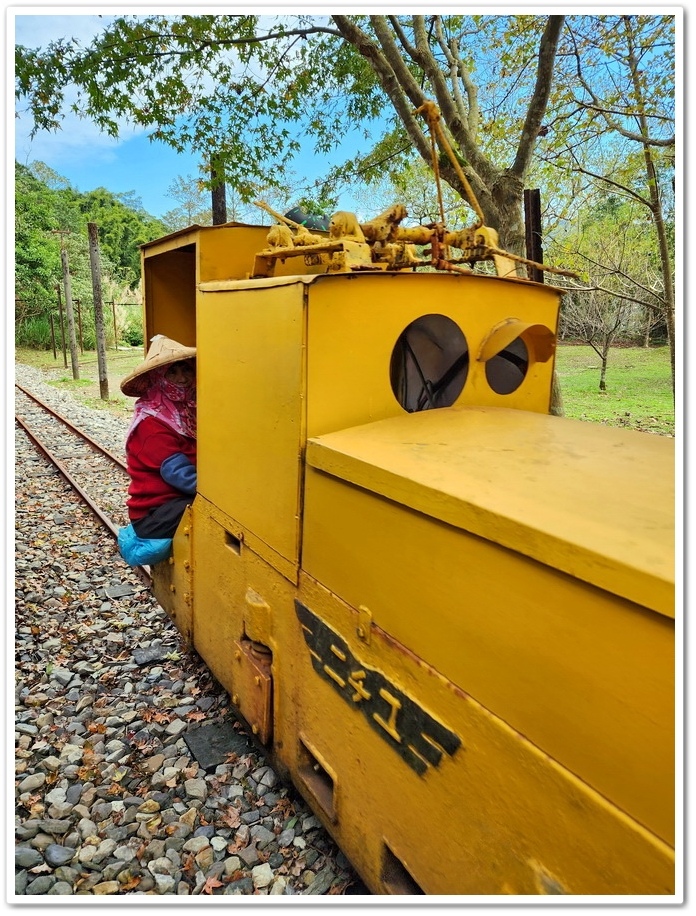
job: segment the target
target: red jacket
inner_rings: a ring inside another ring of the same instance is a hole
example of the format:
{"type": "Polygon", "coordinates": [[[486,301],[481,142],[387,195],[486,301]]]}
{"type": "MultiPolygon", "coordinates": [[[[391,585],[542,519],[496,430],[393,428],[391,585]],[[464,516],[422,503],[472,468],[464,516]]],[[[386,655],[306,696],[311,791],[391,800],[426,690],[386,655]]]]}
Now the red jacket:
{"type": "Polygon", "coordinates": [[[145,516],[149,510],[184,494],[163,479],[160,470],[163,461],[177,453],[184,453],[195,466],[196,460],[196,440],[179,434],[168,425],[153,417],[147,416],[139,423],[129,438],[126,447],[128,472],[131,478],[128,494],[127,506],[130,519],[137,520],[145,516]]]}

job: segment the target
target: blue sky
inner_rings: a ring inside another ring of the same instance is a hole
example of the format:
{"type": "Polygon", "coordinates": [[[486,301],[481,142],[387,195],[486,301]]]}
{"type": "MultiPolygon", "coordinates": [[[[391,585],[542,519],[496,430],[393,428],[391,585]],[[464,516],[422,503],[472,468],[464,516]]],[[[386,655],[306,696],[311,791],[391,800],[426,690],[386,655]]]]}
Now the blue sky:
{"type": "MultiPolygon", "coordinates": [[[[167,190],[178,176],[199,175],[199,160],[194,154],[179,154],[164,144],[150,141],[143,129],[134,130],[125,125],[119,139],[114,139],[100,132],[90,121],[68,113],[59,132],[39,132],[33,139],[29,136],[32,126],[30,115],[22,114],[20,102],[13,126],[15,133],[14,158],[25,166],[36,160],[44,162],[82,193],[102,186],[114,193],[134,192],[150,215],[160,216],[177,206],[176,200],[167,195],[167,190]]],[[[15,7],[8,9],[8,41],[32,48],[41,47],[58,37],[74,37],[86,42],[103,27],[105,17],[89,13],[96,7],[74,8],[70,15],[53,15],[50,7],[15,7]]],[[[293,168],[298,177],[310,179],[321,176],[327,167],[327,161],[308,152],[295,161],[293,168]]],[[[352,155],[358,150],[356,142],[349,142],[337,155],[337,162],[352,155]]],[[[338,209],[353,209],[352,200],[340,200],[338,209]]],[[[119,13],[137,13],[138,9],[119,10],[119,13]]],[[[143,7],[143,15],[152,10],[143,7]]],[[[112,8],[103,7],[105,12],[112,12],[112,8]]]]}

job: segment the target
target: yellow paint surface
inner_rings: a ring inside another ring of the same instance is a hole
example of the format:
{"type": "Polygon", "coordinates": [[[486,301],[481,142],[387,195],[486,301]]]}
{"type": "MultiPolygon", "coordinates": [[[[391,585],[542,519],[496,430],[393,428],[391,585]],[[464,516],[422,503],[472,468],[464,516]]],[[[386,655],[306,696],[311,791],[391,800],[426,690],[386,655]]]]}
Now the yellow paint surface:
{"type": "Polygon", "coordinates": [[[304,283],[290,283],[276,289],[270,298],[262,288],[209,294],[202,298],[198,314],[198,347],[207,357],[198,364],[198,485],[200,493],[291,564],[296,562],[299,548],[299,514],[300,462],[303,431],[304,283]]]}
{"type": "MultiPolygon", "coordinates": [[[[426,894],[533,895],[555,893],[578,895],[673,894],[674,885],[674,851],[630,818],[471,697],[461,694],[438,673],[376,629],[369,648],[355,636],[359,614],[305,575],[301,582],[301,600],[342,635],[358,661],[378,669],[463,740],[460,749],[422,776],[415,774],[360,715],[360,702],[350,703],[312,669],[306,647],[293,648],[292,698],[295,709],[293,724],[330,769],[333,781],[334,833],[375,893],[393,893],[380,879],[385,846],[397,857],[426,894]]],[[[308,799],[314,800],[311,790],[297,782],[308,799]]],[[[457,634],[449,631],[442,638],[454,643],[457,634]]],[[[564,728],[573,730],[571,711],[564,728]]],[[[431,610],[427,623],[437,627],[431,610]]]]}
{"type": "MultiPolygon", "coordinates": [[[[626,582],[628,555],[614,542],[634,538],[638,510],[627,505],[623,535],[614,492],[607,513],[606,532],[602,532],[600,508],[591,499],[590,477],[582,476],[588,491],[584,499],[572,499],[573,483],[571,454],[579,473],[584,461],[575,428],[584,426],[555,418],[509,413],[495,421],[483,411],[464,411],[449,424],[470,435],[457,435],[433,412],[355,430],[332,434],[309,443],[302,568],[355,609],[367,606],[376,625],[629,814],[669,842],[674,837],[674,639],[665,579],[651,597],[660,596],[660,614],[611,593],[611,581],[626,582]],[[592,565],[579,559],[575,570],[556,571],[588,544],[572,545],[572,532],[586,523],[596,540],[591,546],[609,555],[601,570],[605,588],[581,580],[592,565]],[[546,452],[533,447],[533,429],[538,425],[564,431],[567,447],[564,478],[559,443],[547,429],[546,452]],[[527,435],[503,445],[499,430],[505,427],[527,435]],[[370,437],[371,467],[361,466],[357,456],[370,437]],[[508,521],[521,489],[526,511],[508,521]],[[560,538],[564,506],[567,534],[560,538]]],[[[669,543],[659,565],[660,576],[668,576],[669,543]]],[[[644,574],[646,594],[650,597],[650,567],[644,574]]],[[[628,467],[621,464],[629,498],[628,467]]],[[[655,475],[666,468],[657,461],[655,475]]]]}
{"type": "Polygon", "coordinates": [[[674,612],[674,440],[539,414],[481,408],[427,411],[390,421],[343,430],[308,443],[308,461],[312,466],[531,557],[673,618],[674,612]]]}

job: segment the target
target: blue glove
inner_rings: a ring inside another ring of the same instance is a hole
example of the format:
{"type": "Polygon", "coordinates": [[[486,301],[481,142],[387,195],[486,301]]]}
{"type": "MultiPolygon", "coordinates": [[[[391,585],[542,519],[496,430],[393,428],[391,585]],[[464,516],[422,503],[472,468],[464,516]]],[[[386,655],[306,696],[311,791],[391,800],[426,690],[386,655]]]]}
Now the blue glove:
{"type": "Polygon", "coordinates": [[[120,528],[118,532],[118,545],[122,558],[131,566],[151,566],[165,559],[170,555],[173,538],[142,539],[137,536],[131,524],[127,526],[120,528]]]}
{"type": "Polygon", "coordinates": [[[169,484],[187,495],[195,495],[197,486],[197,471],[195,466],[185,454],[181,453],[176,453],[164,461],[160,468],[160,473],[163,479],[169,484]]]}

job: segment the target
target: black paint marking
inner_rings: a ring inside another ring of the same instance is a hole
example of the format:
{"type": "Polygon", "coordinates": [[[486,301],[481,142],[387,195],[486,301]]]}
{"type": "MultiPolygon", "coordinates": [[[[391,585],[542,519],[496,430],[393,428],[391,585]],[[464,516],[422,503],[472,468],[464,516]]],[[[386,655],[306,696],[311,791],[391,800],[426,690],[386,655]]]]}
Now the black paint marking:
{"type": "Polygon", "coordinates": [[[296,610],[310,654],[314,670],[334,687],[347,703],[360,711],[379,735],[421,776],[430,766],[438,767],[444,753],[451,755],[461,746],[461,740],[457,735],[438,722],[379,672],[366,666],[354,657],[344,640],[330,627],[296,599],[296,610]]]}

